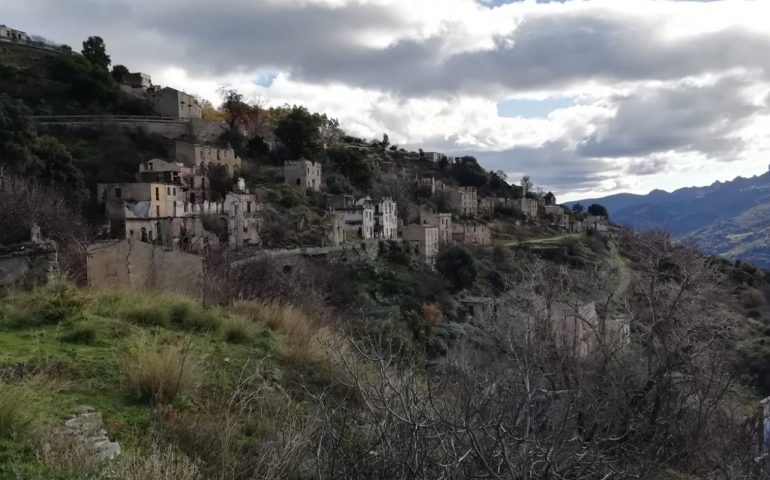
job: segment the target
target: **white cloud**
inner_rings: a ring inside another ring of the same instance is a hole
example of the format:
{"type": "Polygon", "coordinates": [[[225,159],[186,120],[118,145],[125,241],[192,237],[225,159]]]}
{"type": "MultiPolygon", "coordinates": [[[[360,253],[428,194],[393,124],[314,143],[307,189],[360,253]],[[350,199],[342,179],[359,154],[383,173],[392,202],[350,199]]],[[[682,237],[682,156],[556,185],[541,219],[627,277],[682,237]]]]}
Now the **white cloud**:
{"type": "Polygon", "coordinates": [[[90,33],[103,35],[114,61],[152,74],[156,83],[167,84],[215,100],[219,86],[228,85],[273,104],[300,104],[338,118],[350,133],[369,138],[387,132],[392,141],[406,146],[476,154],[488,167],[530,176],[566,195],[609,193],[622,189],[674,188],[763,170],[770,153],[770,57],[769,2],[729,0],[709,2],[633,0],[602,0],[541,3],[529,0],[494,6],[473,0],[169,0],[3,0],[4,22],[75,46],[90,33]],[[577,105],[556,109],[543,117],[499,117],[496,103],[510,99],[548,99],[567,97],[577,98],[577,105]],[[256,78],[276,75],[270,87],[258,86],[256,78]]]}

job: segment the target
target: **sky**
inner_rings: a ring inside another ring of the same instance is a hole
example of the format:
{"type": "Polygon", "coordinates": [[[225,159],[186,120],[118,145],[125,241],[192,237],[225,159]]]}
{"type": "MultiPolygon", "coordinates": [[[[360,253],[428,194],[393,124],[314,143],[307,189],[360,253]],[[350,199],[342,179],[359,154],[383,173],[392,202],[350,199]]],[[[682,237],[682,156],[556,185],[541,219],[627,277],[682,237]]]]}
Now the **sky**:
{"type": "Polygon", "coordinates": [[[463,0],[1,0],[0,23],[79,48],[88,35],[103,36],[113,63],[150,74],[154,83],[200,95],[217,104],[219,87],[235,88],[265,105],[301,104],[339,119],[347,133],[369,139],[388,134],[391,142],[406,148],[474,156],[488,169],[505,171],[511,181],[526,176],[564,201],[623,192],[645,193],[653,189],[669,190],[765,173],[770,157],[770,1],[586,0],[543,1],[463,0]]]}

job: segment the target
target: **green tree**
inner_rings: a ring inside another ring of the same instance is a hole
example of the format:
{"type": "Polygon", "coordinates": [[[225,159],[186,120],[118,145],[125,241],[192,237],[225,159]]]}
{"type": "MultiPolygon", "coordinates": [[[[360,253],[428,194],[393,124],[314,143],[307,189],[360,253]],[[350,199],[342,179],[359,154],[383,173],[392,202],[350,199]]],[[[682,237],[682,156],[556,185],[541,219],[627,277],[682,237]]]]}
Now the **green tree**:
{"type": "Polygon", "coordinates": [[[110,56],[106,53],[106,47],[103,39],[99,36],[90,36],[87,40],[82,43],[83,48],[81,52],[84,57],[93,64],[102,68],[106,71],[109,67],[111,60],[110,56]]]}
{"type": "Polygon", "coordinates": [[[323,122],[323,117],[319,115],[310,113],[304,106],[294,106],[286,116],[280,120],[275,131],[277,138],[287,147],[290,155],[294,158],[315,158],[321,149],[320,140],[320,128],[323,122]]]}
{"type": "Polygon", "coordinates": [[[386,149],[389,145],[390,144],[389,137],[387,133],[383,133],[383,138],[380,144],[383,149],[386,149]]]}
{"type": "Polygon", "coordinates": [[[124,76],[130,73],[127,67],[123,65],[114,65],[110,73],[112,77],[115,81],[119,83],[123,81],[124,76]]]}
{"type": "Polygon", "coordinates": [[[453,165],[453,173],[458,182],[463,186],[481,187],[487,184],[488,178],[487,172],[480,166],[475,158],[471,156],[466,156],[461,158],[460,162],[453,165]]]}
{"type": "Polygon", "coordinates": [[[597,204],[592,204],[588,207],[587,211],[590,215],[599,216],[603,216],[608,217],[609,215],[607,209],[603,205],[597,204]]]}
{"type": "Polygon", "coordinates": [[[55,138],[48,136],[39,137],[36,127],[31,118],[29,109],[19,101],[12,99],[4,94],[0,94],[0,166],[12,173],[41,180],[45,184],[54,185],[78,194],[82,193],[83,185],[82,173],[75,165],[69,151],[55,138]]]}
{"type": "Polygon", "coordinates": [[[477,271],[475,265],[474,260],[470,253],[463,247],[459,245],[453,245],[442,250],[439,254],[436,261],[436,268],[450,283],[455,291],[471,287],[477,275],[477,271]]]}
{"type": "Polygon", "coordinates": [[[349,180],[351,185],[363,191],[367,191],[371,188],[374,177],[374,172],[372,166],[361,150],[354,148],[348,148],[340,147],[331,149],[328,152],[329,164],[332,171],[337,172],[343,175],[349,180]]]}
{"type": "Polygon", "coordinates": [[[572,208],[573,213],[578,214],[580,214],[584,212],[584,208],[581,203],[577,203],[573,205],[572,208]]]}
{"type": "Polygon", "coordinates": [[[4,94],[0,94],[0,166],[20,174],[24,175],[36,172],[40,167],[39,160],[32,154],[31,147],[37,142],[37,130],[30,116],[30,111],[21,101],[15,100],[4,94]]]}

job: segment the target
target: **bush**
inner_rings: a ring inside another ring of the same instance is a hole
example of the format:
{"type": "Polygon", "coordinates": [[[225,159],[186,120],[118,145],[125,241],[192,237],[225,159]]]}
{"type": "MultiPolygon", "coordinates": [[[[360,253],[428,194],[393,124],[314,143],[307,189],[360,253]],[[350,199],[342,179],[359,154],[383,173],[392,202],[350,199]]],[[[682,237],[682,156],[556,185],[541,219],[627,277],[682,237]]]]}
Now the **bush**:
{"type": "Polygon", "coordinates": [[[183,346],[177,345],[160,345],[154,342],[135,346],[122,357],[121,368],[128,386],[139,400],[160,403],[172,403],[178,394],[188,392],[195,388],[200,369],[198,359],[194,356],[190,345],[183,346]]]}
{"type": "Polygon", "coordinates": [[[119,478],[123,480],[203,480],[204,476],[199,465],[186,456],[169,445],[165,446],[153,445],[150,451],[140,456],[124,459],[110,470],[114,470],[114,475],[107,478],[119,478]]]}
{"type": "Polygon", "coordinates": [[[73,318],[78,314],[84,302],[74,287],[64,281],[57,281],[47,287],[36,290],[30,293],[25,293],[10,297],[7,302],[13,306],[9,310],[6,321],[12,326],[17,328],[36,327],[46,325],[54,325],[73,318]]]}
{"type": "Polygon", "coordinates": [[[439,252],[436,262],[436,268],[452,285],[455,291],[471,287],[477,275],[474,260],[468,250],[461,246],[457,245],[453,245],[439,252]]]}
{"type": "Polygon", "coordinates": [[[78,344],[91,345],[95,343],[97,335],[96,331],[92,326],[86,325],[78,325],[71,331],[60,337],[60,340],[64,342],[78,344]]]}
{"type": "Polygon", "coordinates": [[[168,327],[170,323],[169,314],[162,306],[156,305],[137,305],[127,308],[122,315],[123,319],[141,326],[159,326],[168,327]]]}
{"type": "Polygon", "coordinates": [[[253,326],[252,322],[248,318],[238,315],[225,317],[222,323],[222,329],[226,340],[231,343],[244,343],[250,340],[252,336],[253,326]]]}
{"type": "Polygon", "coordinates": [[[198,331],[215,330],[218,326],[218,318],[211,312],[206,310],[200,305],[194,302],[180,299],[177,303],[171,304],[169,308],[169,317],[171,322],[189,329],[198,331]]]}
{"type": "Polygon", "coordinates": [[[33,412],[30,409],[30,405],[33,399],[29,390],[24,387],[15,386],[6,384],[0,381],[0,438],[4,438],[15,439],[21,433],[27,430],[34,418],[33,412]]]}

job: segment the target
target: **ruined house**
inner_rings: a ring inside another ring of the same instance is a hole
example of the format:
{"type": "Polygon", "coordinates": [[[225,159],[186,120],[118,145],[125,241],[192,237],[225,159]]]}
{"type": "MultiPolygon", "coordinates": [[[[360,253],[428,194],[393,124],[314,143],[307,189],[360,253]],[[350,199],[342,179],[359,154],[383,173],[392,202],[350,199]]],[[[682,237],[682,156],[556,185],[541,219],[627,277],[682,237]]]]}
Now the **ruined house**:
{"type": "Polygon", "coordinates": [[[307,190],[320,191],[322,180],[322,169],[320,163],[302,159],[303,160],[287,161],[284,164],[284,183],[292,187],[299,193],[306,194],[307,190]]]}
{"type": "Polygon", "coordinates": [[[194,167],[195,173],[205,174],[211,170],[211,168],[216,166],[224,168],[230,178],[235,178],[241,170],[242,162],[231,147],[220,147],[209,145],[196,144],[180,141],[175,142],[175,157],[177,161],[188,167],[194,167]]]}
{"type": "Polygon", "coordinates": [[[168,87],[149,89],[149,98],[154,112],[160,116],[183,120],[190,119],[200,119],[202,116],[202,108],[195,97],[184,92],[168,87]]]}
{"type": "Polygon", "coordinates": [[[246,246],[258,246],[262,244],[259,234],[263,221],[262,206],[258,201],[256,195],[249,193],[245,186],[243,179],[239,179],[237,187],[226,195],[223,208],[228,224],[228,245],[231,250],[238,250],[246,246]]]}
{"type": "Polygon", "coordinates": [[[397,204],[390,197],[386,197],[375,203],[374,220],[375,218],[374,237],[387,240],[394,240],[398,238],[398,221],[397,204]]]}
{"type": "Polygon", "coordinates": [[[344,212],[334,211],[326,211],[323,218],[324,238],[325,244],[331,246],[338,246],[344,244],[345,240],[345,216],[344,212]]]}
{"type": "Polygon", "coordinates": [[[452,209],[458,214],[466,216],[475,216],[478,212],[478,205],[476,188],[471,187],[457,187],[449,190],[449,202],[452,209]]]}
{"type": "Polygon", "coordinates": [[[29,41],[29,36],[25,32],[8,27],[5,25],[0,25],[0,40],[12,41],[17,42],[25,42],[29,41]]]}
{"type": "Polygon", "coordinates": [[[530,219],[537,218],[539,205],[537,200],[532,198],[524,197],[513,199],[512,204],[513,209],[518,212],[524,215],[530,219]]]}
{"type": "Polygon", "coordinates": [[[475,245],[484,246],[491,245],[491,235],[488,227],[484,224],[476,222],[456,222],[452,224],[452,239],[456,242],[471,245],[475,245]]]}
{"type": "Polygon", "coordinates": [[[420,210],[420,223],[425,225],[437,227],[439,234],[439,240],[440,244],[446,244],[452,242],[452,217],[451,213],[436,213],[428,212],[424,210],[420,210]]]}
{"type": "Polygon", "coordinates": [[[403,240],[408,243],[418,251],[420,256],[426,263],[433,264],[438,253],[439,249],[439,234],[438,227],[413,223],[404,227],[403,236],[403,240]]]}
{"type": "Polygon", "coordinates": [[[375,216],[375,209],[373,204],[367,199],[360,199],[355,205],[339,209],[337,210],[344,214],[345,221],[346,241],[353,241],[357,239],[369,240],[374,238],[375,216]]]}

